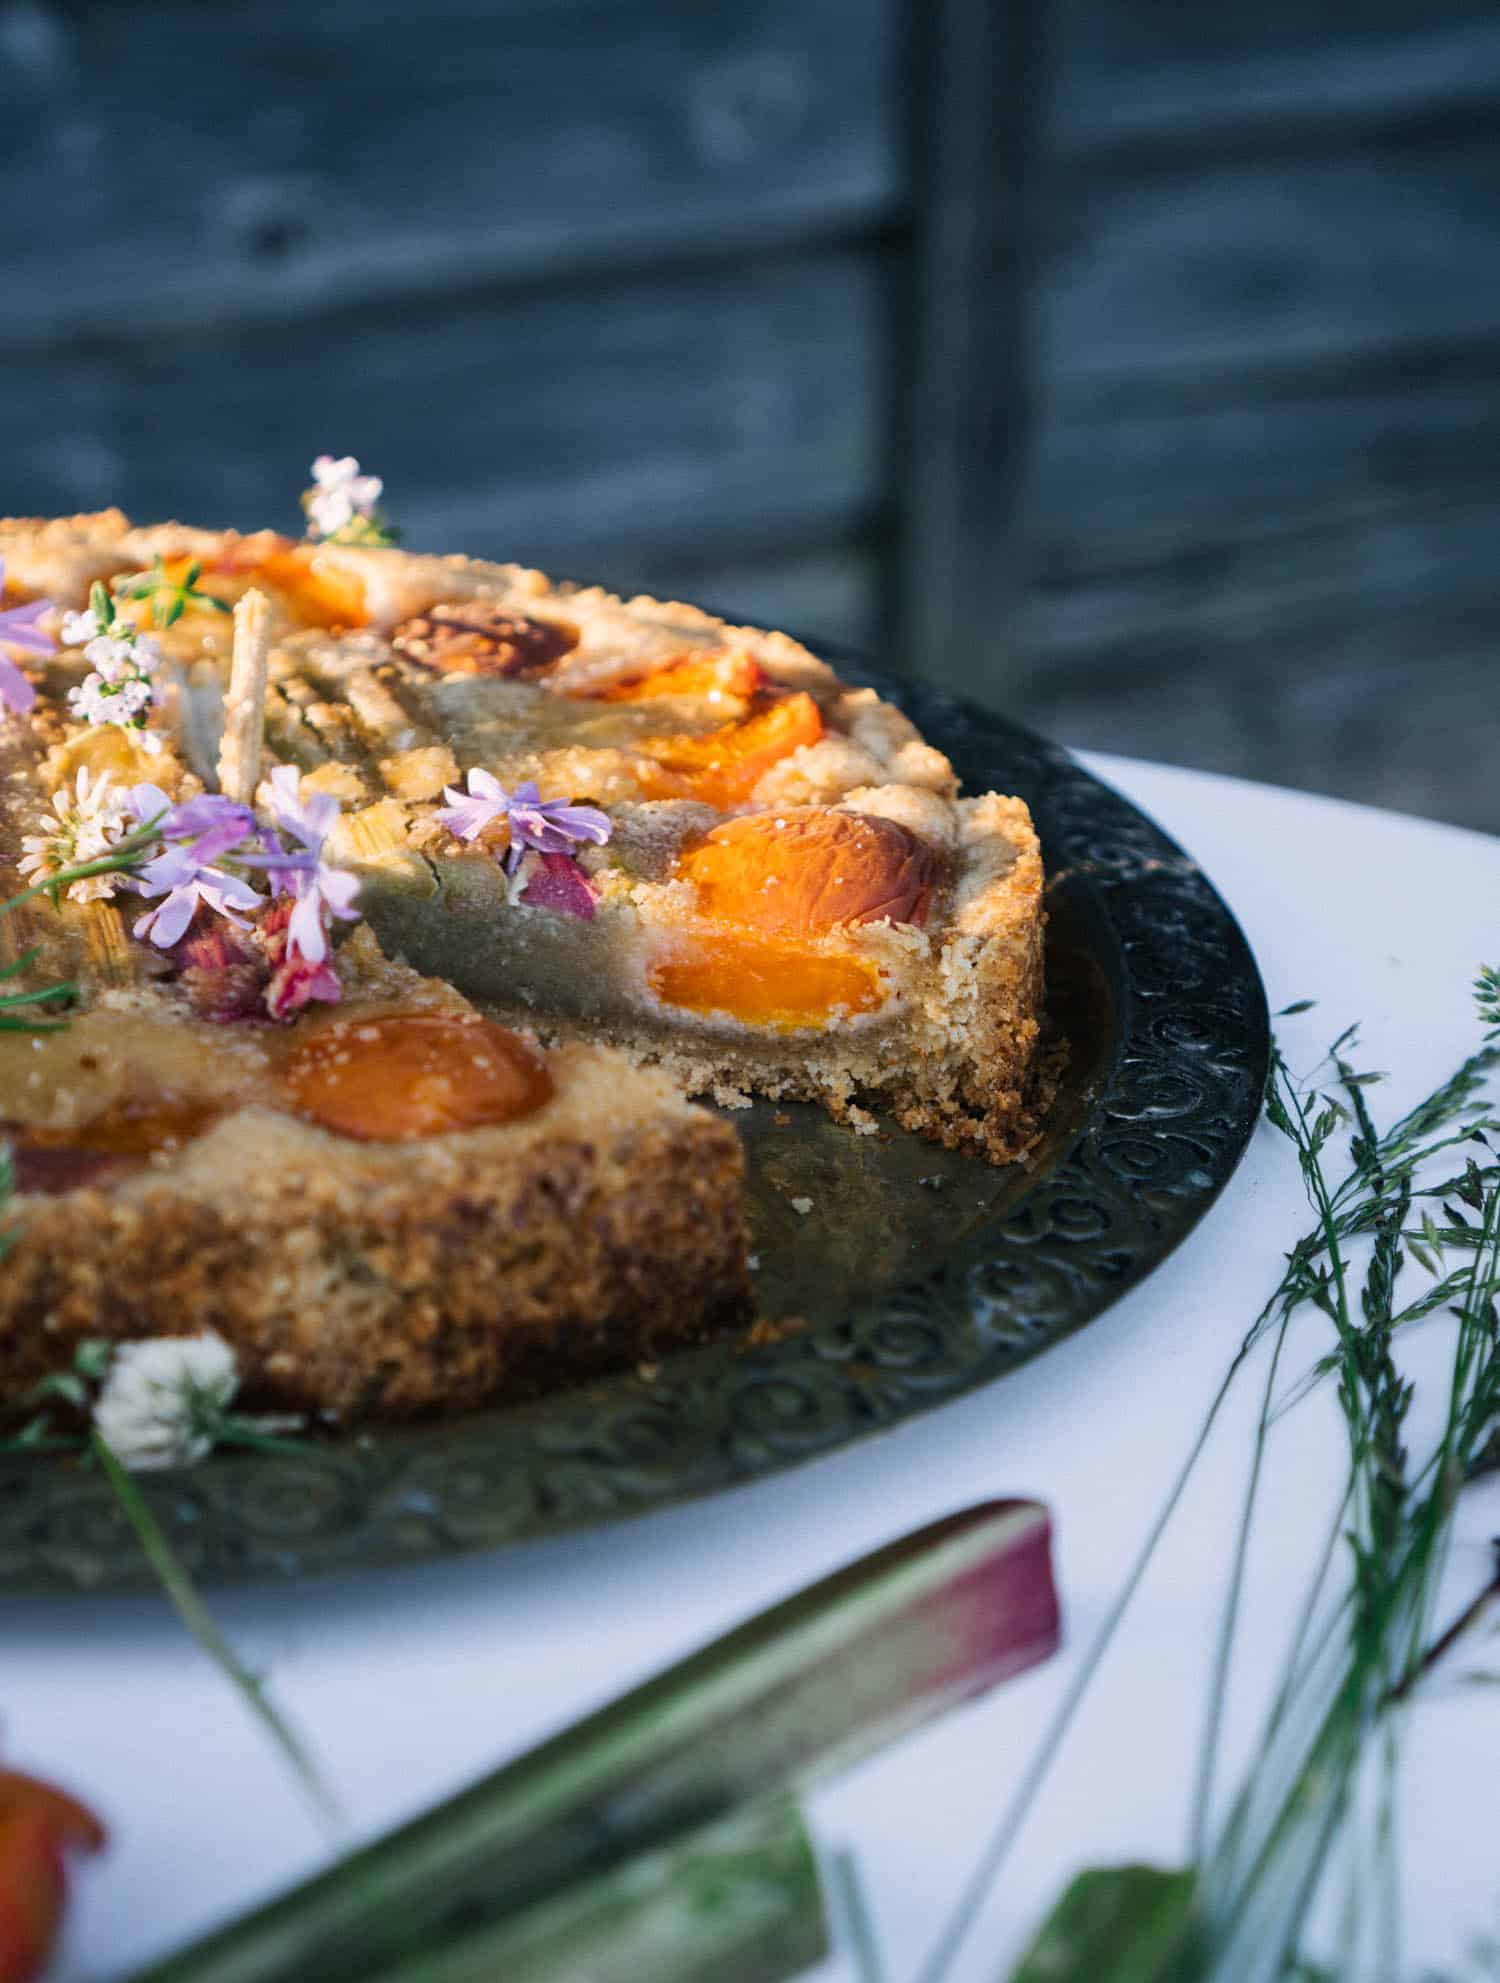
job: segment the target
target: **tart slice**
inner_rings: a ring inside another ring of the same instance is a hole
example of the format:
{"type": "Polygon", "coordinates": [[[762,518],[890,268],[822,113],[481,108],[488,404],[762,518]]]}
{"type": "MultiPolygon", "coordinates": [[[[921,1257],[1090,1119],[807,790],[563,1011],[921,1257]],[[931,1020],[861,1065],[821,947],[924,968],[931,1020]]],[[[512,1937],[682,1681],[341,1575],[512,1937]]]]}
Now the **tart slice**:
{"type": "Polygon", "coordinates": [[[339,1004],[306,1008],[291,1025],[225,1024],[201,1015],[184,980],[102,988],[68,1027],[45,1034],[0,1034],[0,1130],[11,1144],[16,1193],[6,1212],[11,1241],[0,1275],[0,1398],[17,1398],[46,1373],[67,1366],[80,1342],[216,1332],[234,1347],[249,1393],[333,1419],[402,1415],[520,1397],[635,1363],[749,1319],[739,1140],[723,1122],[688,1103],[664,1076],[581,1041],[551,1050],[477,1013],[457,992],[386,959],[363,926],[341,946],[339,1004]]]}
{"type": "Polygon", "coordinates": [[[69,646],[46,672],[35,730],[41,786],[55,792],[81,772],[162,782],[171,794],[215,784],[225,723],[231,607],[253,588],[271,603],[263,730],[266,765],[297,775],[305,802],[337,799],[343,810],[326,851],[359,880],[359,905],[387,951],[547,1036],[604,1039],[728,1103],[754,1093],[815,1098],[863,1130],[883,1111],[911,1129],[1002,1162],[1021,1156],[1034,1138],[1042,982],[1042,872],[1035,833],[1020,799],[961,795],[950,763],[873,691],[851,688],[804,647],[780,634],[730,626],[690,607],[558,584],[516,566],[166,525],[137,530],[115,512],[48,523],[0,523],[0,545],[19,597],[78,608],[101,577],[140,624],[189,584],[203,599],[155,634],[165,655],[149,725],[68,721],[86,659],[69,646]]]}

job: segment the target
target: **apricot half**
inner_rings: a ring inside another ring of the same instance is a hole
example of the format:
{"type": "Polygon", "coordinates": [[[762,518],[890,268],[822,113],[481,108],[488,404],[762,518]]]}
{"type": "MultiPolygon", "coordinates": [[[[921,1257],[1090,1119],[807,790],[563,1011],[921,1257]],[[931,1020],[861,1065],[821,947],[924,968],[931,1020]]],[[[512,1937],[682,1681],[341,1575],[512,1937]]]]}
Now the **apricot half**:
{"type": "MultiPolygon", "coordinates": [[[[220,556],[206,562],[200,588],[232,604],[253,584],[276,595],[294,622],[305,628],[362,627],[369,619],[364,581],[337,565],[319,546],[265,533],[231,543],[220,556]]],[[[168,578],[178,581],[192,559],[184,556],[163,560],[168,578]]],[[[149,623],[150,602],[144,602],[144,623],[149,623]]]]}
{"type": "Polygon", "coordinates": [[[32,1125],[17,1130],[14,1157],[19,1190],[50,1193],[72,1190],[115,1168],[121,1161],[140,1160],[196,1139],[224,1113],[222,1103],[161,1097],[152,1101],[130,1100],[67,1132],[32,1125]]]}
{"type": "Polygon", "coordinates": [[[884,997],[878,967],[861,957],[821,954],[787,943],[727,930],[686,937],[666,937],[646,969],[649,987],[665,1004],[705,1014],[717,1014],[776,1031],[791,1031],[821,1026],[838,1013],[850,1015],[877,1009],[884,997]]]}
{"type": "Polygon", "coordinates": [[[773,765],[799,748],[817,742],[825,730],[820,712],[811,695],[801,692],[782,697],[751,717],[705,734],[673,736],[644,740],[639,749],[656,763],[640,777],[646,798],[693,798],[724,811],[747,802],[762,777],[773,765]]]}
{"type": "Polygon", "coordinates": [[[581,692],[591,699],[619,702],[635,702],[678,696],[732,697],[747,701],[766,685],[765,673],[749,655],[736,651],[696,650],[670,660],[648,672],[597,690],[581,692]]]}
{"type": "Polygon", "coordinates": [[[740,817],[722,822],[679,860],[678,874],[695,885],[699,911],[706,917],[787,935],[817,935],[839,926],[883,920],[916,925],[924,921],[939,872],[939,855],[930,844],[896,821],[837,810],[808,808],[740,817]]]}
{"type": "Polygon", "coordinates": [[[360,1140],[398,1142],[518,1120],[538,1110],[553,1094],[553,1080],[542,1057],[520,1036],[486,1019],[420,1013],[344,1019],[316,1026],[295,1038],[280,1068],[280,1087],[292,1111],[334,1132],[360,1140]]]}

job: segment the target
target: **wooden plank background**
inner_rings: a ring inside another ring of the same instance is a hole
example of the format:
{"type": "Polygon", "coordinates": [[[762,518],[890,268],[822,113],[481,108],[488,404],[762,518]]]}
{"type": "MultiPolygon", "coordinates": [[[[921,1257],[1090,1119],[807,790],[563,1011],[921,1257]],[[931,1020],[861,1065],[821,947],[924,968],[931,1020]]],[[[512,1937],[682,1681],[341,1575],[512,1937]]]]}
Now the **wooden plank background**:
{"type": "Polygon", "coordinates": [[[1025,546],[1020,627],[992,665],[1009,703],[1066,737],[1323,789],[1500,829],[1500,671],[1500,18],[1467,0],[1200,9],[1174,0],[1059,0],[1050,8],[1035,203],[1030,435],[1021,505],[1025,546]]]}
{"type": "Polygon", "coordinates": [[[265,0],[246,10],[182,0],[0,0],[0,267],[0,509],[75,508],[118,499],[139,513],[290,524],[312,452],[353,449],[381,471],[412,541],[521,556],[856,640],[1065,737],[1330,789],[1500,828],[1500,695],[1500,19],[1473,0],[1331,0],[1327,6],[1092,0],[632,0],[265,0]]]}
{"type": "Polygon", "coordinates": [[[236,320],[478,285],[636,267],[693,252],[724,257],[794,240],[851,234],[889,219],[904,199],[896,48],[903,12],[894,0],[752,0],[734,8],[687,0],[423,0],[257,0],[253,7],[207,7],[198,0],[13,0],[0,8],[0,73],[6,74],[5,201],[0,206],[0,339],[236,320]]]}

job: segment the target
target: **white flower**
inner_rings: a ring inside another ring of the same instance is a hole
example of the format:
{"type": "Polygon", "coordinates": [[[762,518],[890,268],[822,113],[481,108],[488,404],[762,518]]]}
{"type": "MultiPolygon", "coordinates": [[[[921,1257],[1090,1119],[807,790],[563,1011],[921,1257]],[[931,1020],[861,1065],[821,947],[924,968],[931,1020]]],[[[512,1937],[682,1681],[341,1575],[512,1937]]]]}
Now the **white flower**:
{"type": "Polygon", "coordinates": [[[324,453],[311,464],[315,486],[304,496],[304,507],[314,535],[325,538],[332,537],[359,518],[372,519],[383,490],[383,478],[361,474],[359,461],[353,457],[335,458],[324,453]]]}
{"type": "Polygon", "coordinates": [[[135,673],[136,656],[134,642],[105,633],[90,640],[83,650],[85,658],[106,683],[115,684],[135,673]]]}
{"type": "Polygon", "coordinates": [[[111,720],[107,686],[97,674],[91,674],[79,685],[68,691],[68,703],[75,716],[85,723],[107,722],[111,720]]]}
{"type": "Polygon", "coordinates": [[[216,1333],[206,1332],[193,1337],[151,1339],[118,1347],[93,1410],[94,1428],[124,1467],[137,1470],[160,1469],[196,1464],[210,1453],[239,1384],[235,1353],[216,1333]]]}
{"type": "Polygon", "coordinates": [[[80,612],[69,611],[63,614],[60,625],[60,639],[64,646],[82,646],[98,637],[102,631],[101,622],[90,607],[80,612]]]}
{"type": "MultiPolygon", "coordinates": [[[[68,702],[77,719],[92,724],[112,723],[136,729],[146,750],[153,754],[161,750],[161,742],[145,731],[145,716],[159,696],[151,677],[163,657],[157,643],[145,635],[103,633],[90,640],[84,650],[85,658],[94,664],[94,671],[68,693],[68,702]]],[[[96,615],[76,616],[79,620],[96,615]]]]}
{"type": "MultiPolygon", "coordinates": [[[[36,815],[39,832],[22,836],[24,855],[17,867],[34,882],[107,855],[133,824],[127,793],[115,788],[108,772],[93,780],[87,768],[79,768],[73,789],[62,787],[53,797],[52,812],[36,815]]],[[[108,898],[124,879],[117,871],[74,881],[67,890],[70,899],[81,901],[108,898]]]]}

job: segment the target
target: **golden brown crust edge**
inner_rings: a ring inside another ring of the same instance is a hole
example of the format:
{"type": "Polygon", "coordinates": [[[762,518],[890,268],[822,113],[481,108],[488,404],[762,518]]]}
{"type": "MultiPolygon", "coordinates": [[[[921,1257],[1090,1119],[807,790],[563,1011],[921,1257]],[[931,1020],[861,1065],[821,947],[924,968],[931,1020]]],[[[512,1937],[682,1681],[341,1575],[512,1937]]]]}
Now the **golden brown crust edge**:
{"type": "Polygon", "coordinates": [[[161,1186],[130,1196],[97,1189],[22,1201],[25,1217],[0,1279],[0,1396],[18,1396],[92,1337],[125,1340],[217,1330],[238,1353],[247,1399],[338,1418],[397,1418],[523,1399],[642,1362],[750,1321],[739,1143],[728,1126],[706,1116],[644,1126],[606,1150],[574,1137],[541,1145],[522,1175],[509,1164],[429,1197],[420,1180],[391,1179],[366,1189],[355,1206],[337,1180],[308,1176],[294,1193],[274,1180],[250,1181],[233,1202],[204,1202],[161,1186]]]}

